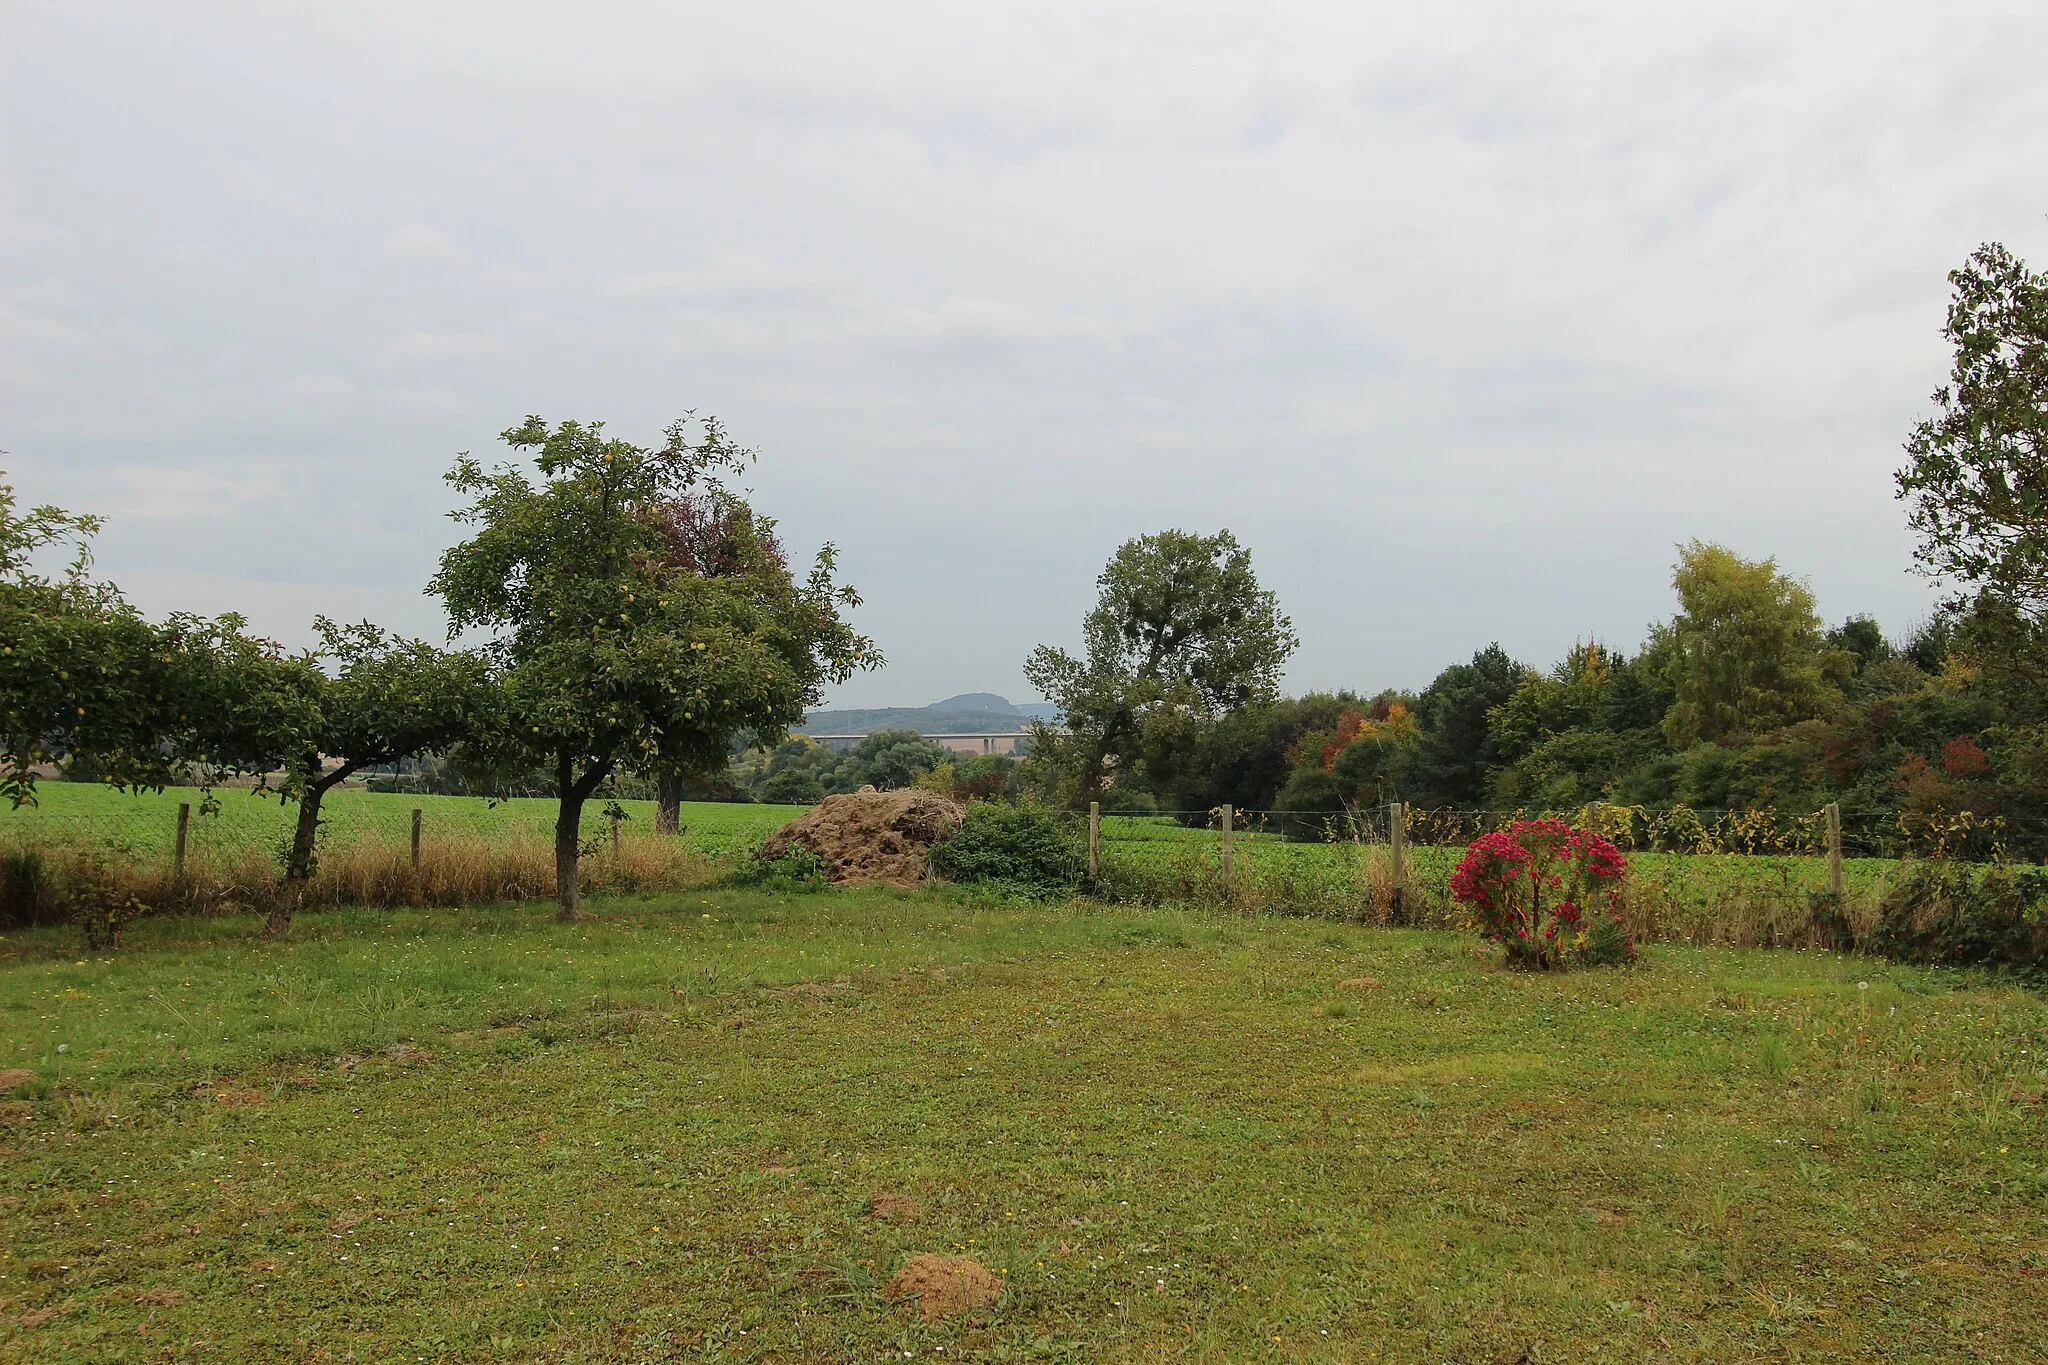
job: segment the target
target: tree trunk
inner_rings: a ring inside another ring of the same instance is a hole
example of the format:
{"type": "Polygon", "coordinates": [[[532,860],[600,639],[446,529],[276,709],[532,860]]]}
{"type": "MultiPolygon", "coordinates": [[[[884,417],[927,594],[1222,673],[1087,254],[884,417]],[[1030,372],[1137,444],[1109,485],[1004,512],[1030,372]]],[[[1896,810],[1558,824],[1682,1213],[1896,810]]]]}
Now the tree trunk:
{"type": "Polygon", "coordinates": [[[270,912],[265,931],[268,937],[281,937],[289,933],[295,913],[316,870],[316,851],[321,809],[325,794],[354,771],[356,765],[346,763],[329,773],[318,773],[316,756],[309,762],[316,774],[300,795],[292,844],[288,855],[283,886],[279,888],[279,899],[270,912]]]}
{"type": "Polygon", "coordinates": [[[579,778],[574,777],[574,762],[565,756],[558,762],[557,781],[560,802],[556,831],[556,866],[558,919],[567,922],[590,918],[580,908],[579,865],[581,811],[588,797],[602,782],[613,766],[610,759],[594,764],[579,778]]]}
{"type": "Polygon", "coordinates": [[[561,799],[556,829],[556,875],[558,907],[558,920],[573,921],[586,917],[579,907],[579,866],[581,797],[569,794],[565,789],[561,799]]]}
{"type": "Polygon", "coordinates": [[[673,835],[680,833],[679,810],[684,782],[682,772],[666,768],[657,774],[657,798],[656,831],[662,834],[673,835]]]}
{"type": "Polygon", "coordinates": [[[315,870],[314,864],[321,806],[326,789],[324,785],[313,784],[301,794],[294,836],[286,867],[287,881],[302,882],[310,880],[315,870]]]}

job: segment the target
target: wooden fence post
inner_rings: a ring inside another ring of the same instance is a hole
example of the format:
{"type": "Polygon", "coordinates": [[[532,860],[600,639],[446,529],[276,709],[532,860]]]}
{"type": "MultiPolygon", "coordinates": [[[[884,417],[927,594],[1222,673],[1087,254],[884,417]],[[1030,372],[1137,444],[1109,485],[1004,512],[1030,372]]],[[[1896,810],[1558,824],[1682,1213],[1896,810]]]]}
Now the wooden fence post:
{"type": "Polygon", "coordinates": [[[619,853],[621,816],[616,810],[610,813],[610,833],[611,849],[614,859],[619,853]]]}
{"type": "Polygon", "coordinates": [[[1395,802],[1388,805],[1391,873],[1390,878],[1390,923],[1398,924],[1405,923],[1406,864],[1405,851],[1405,803],[1395,802]]]}
{"type": "Polygon", "coordinates": [[[421,860],[421,845],[423,814],[422,808],[414,807],[411,813],[410,842],[411,866],[415,872],[419,871],[421,860]]]}
{"type": "Polygon", "coordinates": [[[1224,804],[1221,808],[1220,856],[1226,899],[1230,897],[1233,869],[1234,837],[1233,824],[1234,810],[1232,805],[1224,804]]]}
{"type": "Polygon", "coordinates": [[[1831,803],[1826,806],[1828,848],[1827,855],[1829,892],[1840,902],[1845,893],[1845,884],[1843,864],[1841,811],[1838,803],[1831,803]]]}
{"type": "Polygon", "coordinates": [[[178,807],[174,857],[174,880],[183,881],[187,856],[188,834],[191,811],[190,804],[181,802],[178,807]]]}
{"type": "Polygon", "coordinates": [[[1088,875],[1092,889],[1099,878],[1101,831],[1101,807],[1099,801],[1090,803],[1089,810],[1088,839],[1088,875]]]}

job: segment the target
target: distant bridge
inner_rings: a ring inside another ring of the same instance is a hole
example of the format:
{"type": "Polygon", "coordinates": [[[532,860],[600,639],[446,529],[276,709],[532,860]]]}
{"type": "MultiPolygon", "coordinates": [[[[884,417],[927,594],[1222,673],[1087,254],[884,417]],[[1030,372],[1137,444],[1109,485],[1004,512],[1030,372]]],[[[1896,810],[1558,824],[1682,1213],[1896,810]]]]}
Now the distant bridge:
{"type": "MultiPolygon", "coordinates": [[[[926,734],[922,737],[956,753],[972,755],[1017,754],[1033,736],[1029,731],[1014,732],[926,734]]],[[[807,736],[831,749],[849,749],[868,736],[864,733],[858,734],[816,734],[807,736]]]]}

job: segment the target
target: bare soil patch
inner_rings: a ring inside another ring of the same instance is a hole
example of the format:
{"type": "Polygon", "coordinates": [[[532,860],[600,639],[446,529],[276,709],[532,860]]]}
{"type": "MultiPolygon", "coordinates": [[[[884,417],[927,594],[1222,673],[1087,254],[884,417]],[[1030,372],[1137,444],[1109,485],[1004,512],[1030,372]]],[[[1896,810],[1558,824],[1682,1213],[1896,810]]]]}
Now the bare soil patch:
{"type": "Polygon", "coordinates": [[[925,1208],[920,1201],[910,1196],[891,1192],[876,1192],[867,1199],[866,1210],[869,1215],[893,1223],[910,1223],[922,1216],[925,1208]]]}

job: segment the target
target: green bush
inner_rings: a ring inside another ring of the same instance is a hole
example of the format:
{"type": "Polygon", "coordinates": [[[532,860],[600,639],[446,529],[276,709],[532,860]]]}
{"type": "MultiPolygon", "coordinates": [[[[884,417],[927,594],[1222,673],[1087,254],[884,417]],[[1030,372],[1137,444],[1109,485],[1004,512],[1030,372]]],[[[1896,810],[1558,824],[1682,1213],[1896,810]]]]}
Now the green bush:
{"type": "Polygon", "coordinates": [[[1873,953],[1899,960],[1939,964],[1996,966],[2036,974],[2048,969],[2048,873],[1996,865],[1980,867],[1958,862],[1924,862],[1913,866],[1880,904],[1877,925],[1868,946],[1873,953]]]}
{"type": "Polygon", "coordinates": [[[995,884],[1036,899],[1056,899],[1073,895],[1083,884],[1086,866],[1085,840],[1078,828],[1049,807],[1030,805],[1013,806],[979,803],[970,807],[962,824],[932,850],[930,869],[940,877],[962,884],[995,884]]]}
{"type": "Polygon", "coordinates": [[[753,857],[743,862],[730,878],[731,883],[786,894],[811,894],[829,889],[830,881],[826,864],[818,854],[802,844],[792,843],[782,855],[773,858],[753,857]]]}
{"type": "Polygon", "coordinates": [[[761,801],[772,804],[812,805],[822,800],[826,793],[823,785],[817,778],[806,772],[794,769],[786,769],[769,777],[759,791],[761,801]]]}

